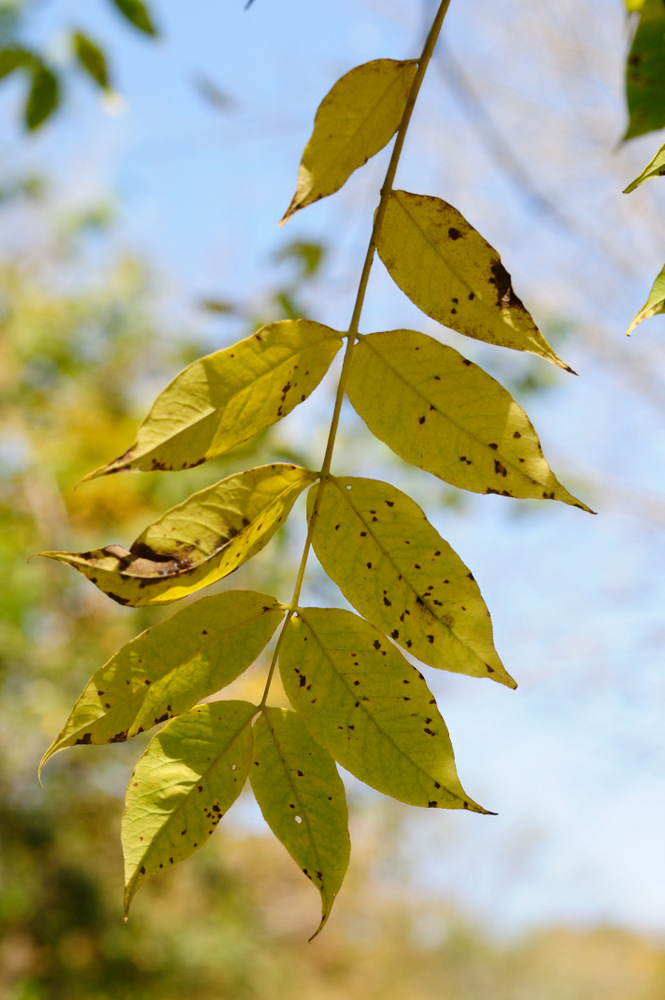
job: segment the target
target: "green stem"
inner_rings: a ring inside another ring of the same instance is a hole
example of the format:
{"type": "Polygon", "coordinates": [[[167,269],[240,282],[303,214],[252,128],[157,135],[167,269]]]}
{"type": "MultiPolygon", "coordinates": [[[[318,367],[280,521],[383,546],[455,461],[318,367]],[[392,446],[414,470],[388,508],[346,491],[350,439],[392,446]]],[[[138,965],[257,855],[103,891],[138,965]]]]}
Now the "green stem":
{"type": "Polygon", "coordinates": [[[371,236],[360,277],[352,315],[347,335],[347,343],[336,394],[331,423],[318,486],[308,525],[308,529],[292,597],[283,626],[276,645],[259,709],[265,706],[281,647],[289,621],[298,605],[321,501],[330,473],[331,464],[350,367],[353,347],[359,334],[359,326],[375,252],[377,236],[382,226],[407,132],[418,95],[450,4],[451,0],[442,0],[428,34],[421,56],[417,61],[418,67],[397,132],[394,146],[380,194],[380,201],[375,216],[371,236]]]}

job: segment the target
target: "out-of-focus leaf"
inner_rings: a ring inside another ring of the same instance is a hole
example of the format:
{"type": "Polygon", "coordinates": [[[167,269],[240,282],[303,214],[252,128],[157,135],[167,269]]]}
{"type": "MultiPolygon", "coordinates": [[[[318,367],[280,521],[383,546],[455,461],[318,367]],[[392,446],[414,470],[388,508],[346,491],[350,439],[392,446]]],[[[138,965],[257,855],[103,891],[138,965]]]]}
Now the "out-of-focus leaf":
{"type": "Polygon", "coordinates": [[[658,314],[665,313],[665,266],[656,278],[648,298],[645,304],[637,313],[627,330],[627,335],[631,334],[635,327],[645,320],[658,314]]]}
{"type": "Polygon", "coordinates": [[[12,73],[17,69],[32,65],[33,60],[33,54],[27,50],[16,47],[9,47],[0,50],[0,80],[12,73]]]}
{"type": "Polygon", "coordinates": [[[246,781],[252,754],[251,718],[256,712],[256,706],[240,701],[219,701],[193,708],[183,716],[174,720],[155,736],[138,762],[129,783],[122,825],[122,840],[125,863],[125,917],[133,897],[144,881],[184,860],[205,844],[223,816],[239,795],[246,781]]]}
{"type": "Polygon", "coordinates": [[[290,619],[280,654],[280,671],[286,693],[313,736],[345,768],[370,786],[408,804],[430,807],[463,808],[482,813],[487,811],[469,798],[459,782],[447,729],[422,675],[409,664],[382,632],[352,613],[337,609],[299,608],[297,617],[290,619]]]}
{"type": "Polygon", "coordinates": [[[639,19],[626,64],[626,93],[629,121],[624,140],[628,140],[665,126],[665,5],[662,0],[645,0],[641,6],[639,19]]]}
{"type": "Polygon", "coordinates": [[[87,36],[80,32],[75,32],[72,37],[76,56],[81,66],[88,74],[101,88],[108,90],[110,85],[107,63],[104,51],[87,36]]]}
{"type": "MultiPolygon", "coordinates": [[[[489,677],[510,687],[515,687],[494,649],[490,616],[475,580],[460,558],[427,520],[421,508],[404,493],[385,483],[367,479],[330,477],[325,487],[313,535],[313,547],[326,572],[337,584],[346,598],[363,616],[423,662],[431,666],[479,677],[489,677]]],[[[309,493],[309,511],[311,517],[316,487],[309,493]]]]}
{"type": "Polygon", "coordinates": [[[438,198],[394,190],[389,200],[383,222],[376,239],[377,251],[392,278],[407,296],[427,315],[459,333],[492,344],[535,354],[568,371],[572,371],[554,352],[536,326],[531,316],[513,290],[510,276],[501,262],[500,256],[454,207],[438,198]]]}
{"type": "MultiPolygon", "coordinates": [[[[623,193],[630,193],[648,179],[665,175],[665,143],[658,151],[637,178],[626,187],[623,193]]],[[[663,44],[665,48],[665,40],[663,44]]]]}
{"type": "Polygon", "coordinates": [[[347,808],[344,787],[332,757],[311,736],[298,716],[293,712],[277,708],[265,708],[253,728],[254,750],[250,778],[253,790],[266,822],[300,868],[319,890],[322,904],[321,922],[312,937],[319,933],[327,920],[347,869],[350,851],[347,808]]]}
{"type": "Polygon", "coordinates": [[[38,62],[33,64],[30,88],[24,114],[25,123],[28,130],[35,131],[49,118],[58,107],[60,94],[58,77],[51,69],[38,62]]]}
{"type": "Polygon", "coordinates": [[[285,611],[274,598],[260,593],[236,590],[202,598],[165,621],[150,628],[121,648],[91,679],[78,699],[63,729],[43,756],[40,772],[48,759],[60,750],[71,746],[122,742],[151,727],[186,711],[202,699],[215,693],[230,683],[254,662],[269,641],[285,611]]]}
{"type": "Polygon", "coordinates": [[[417,68],[415,61],[400,62],[389,59],[378,59],[354,68],[337,82],[323,100],[316,114],[313,133],[304,151],[299,170],[296,192],[282,220],[282,225],[297,211],[340,189],[352,173],[385,146],[399,127],[417,68]]]}
{"type": "Polygon", "coordinates": [[[231,476],[213,486],[194,494],[182,503],[168,511],[144,531],[128,551],[118,544],[85,553],[45,552],[40,554],[72,566],[119,604],[135,606],[171,603],[227,576],[264,547],[285,520],[298,495],[316,479],[315,474],[295,465],[273,464],[231,476]]]}
{"type": "Polygon", "coordinates": [[[374,434],[402,458],[460,488],[480,493],[493,493],[517,498],[556,499],[588,511],[588,507],[566,490],[556,479],[543,455],[539,439],[525,412],[497,381],[452,348],[416,331],[398,330],[362,336],[354,348],[347,389],[352,405],[374,434]]]}
{"type": "Polygon", "coordinates": [[[308,397],[326,373],[342,342],[340,333],[310,320],[298,319],[277,322],[264,327],[252,336],[230,347],[198,360],[179,373],[157,398],[149,414],[139,427],[136,443],[114,461],[86,476],[87,480],[114,473],[132,470],[159,470],[176,471],[192,467],[227,451],[278,421],[308,397]]]}
{"type": "Polygon", "coordinates": [[[153,36],[157,36],[158,33],[147,5],[140,0],[112,0],[113,4],[128,21],[138,29],[153,36]]]}

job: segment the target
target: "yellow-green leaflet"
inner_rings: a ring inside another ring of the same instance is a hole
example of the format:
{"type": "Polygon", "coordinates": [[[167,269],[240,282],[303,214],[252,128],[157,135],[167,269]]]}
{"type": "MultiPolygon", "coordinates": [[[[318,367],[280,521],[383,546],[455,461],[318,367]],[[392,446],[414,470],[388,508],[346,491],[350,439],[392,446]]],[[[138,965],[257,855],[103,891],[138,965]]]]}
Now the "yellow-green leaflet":
{"type": "Polygon", "coordinates": [[[454,207],[438,198],[395,190],[389,200],[383,223],[377,236],[376,245],[380,257],[396,284],[426,314],[446,326],[467,336],[489,343],[535,354],[567,370],[572,371],[554,352],[513,290],[510,276],[501,262],[500,256],[454,207]]]}
{"type": "Polygon", "coordinates": [[[645,305],[641,308],[632,321],[627,331],[627,335],[631,334],[635,327],[645,320],[658,314],[665,313],[665,268],[664,266],[655,281],[645,305]]]}
{"type": "Polygon", "coordinates": [[[588,511],[588,507],[569,493],[556,479],[543,455],[538,437],[525,412],[498,382],[455,350],[413,330],[398,330],[362,336],[355,346],[346,389],[352,404],[371,431],[405,460],[462,489],[485,494],[493,493],[518,498],[556,499],[588,511]]]}
{"type": "Polygon", "coordinates": [[[128,786],[122,824],[122,840],[125,863],[125,917],[135,893],[144,881],[184,860],[205,844],[222,817],[239,795],[246,781],[252,754],[251,719],[258,709],[249,703],[240,701],[218,701],[193,708],[183,716],[172,721],[154,737],[136,765],[128,786]]]}
{"type": "Polygon", "coordinates": [[[136,443],[121,456],[85,477],[84,481],[117,472],[132,470],[184,470],[222,454],[278,421],[308,397],[326,373],[342,342],[339,332],[313,321],[299,319],[277,322],[264,327],[252,336],[230,347],[196,361],[178,374],[156,399],[149,414],[138,429],[136,443]]]}
{"type": "Polygon", "coordinates": [[[630,193],[633,191],[645,181],[651,178],[665,176],[665,143],[658,151],[637,178],[626,187],[623,193],[630,193]]]}
{"type": "Polygon", "coordinates": [[[354,68],[337,82],[323,100],[316,114],[313,133],[304,151],[299,170],[296,192],[282,220],[286,222],[295,212],[340,189],[352,173],[387,144],[400,124],[417,68],[416,62],[379,59],[354,68]]]}
{"type": "Polygon", "coordinates": [[[272,464],[231,476],[213,486],[194,494],[182,503],[168,511],[144,531],[128,551],[117,544],[85,553],[47,552],[41,554],[72,566],[118,603],[133,606],[170,603],[217,581],[232,572],[265,546],[286,518],[298,495],[316,478],[315,474],[295,465],[272,464]]]}
{"type": "Polygon", "coordinates": [[[265,820],[299,867],[318,889],[321,895],[322,913],[320,924],[312,937],[319,933],[327,920],[347,869],[350,851],[348,816],[344,786],[330,754],[314,741],[298,716],[293,712],[278,708],[265,708],[253,728],[254,749],[250,777],[251,785],[265,820]]]}
{"type": "MultiPolygon", "coordinates": [[[[313,535],[313,547],[325,571],[337,584],[346,598],[363,616],[423,662],[431,666],[479,677],[489,677],[514,689],[516,685],[503,666],[493,646],[491,618],[473,576],[455,552],[428,521],[420,507],[404,493],[386,483],[367,479],[330,477],[323,494],[313,535]]],[[[311,488],[308,500],[310,517],[317,487],[311,488]]]]}
{"type": "Polygon", "coordinates": [[[237,590],[202,598],[161,623],[148,629],[120,649],[91,679],[78,699],[63,729],[44,755],[39,771],[53,754],[69,746],[121,742],[192,707],[199,701],[226,686],[253,663],[267,644],[284,614],[284,608],[272,597],[259,593],[237,590]]]}
{"type": "Polygon", "coordinates": [[[408,804],[428,807],[463,808],[482,813],[487,811],[469,798],[459,782],[447,729],[422,675],[409,664],[382,632],[351,612],[335,609],[298,609],[298,616],[289,620],[280,654],[280,671],[285,691],[315,740],[327,749],[344,768],[372,787],[408,804]]]}

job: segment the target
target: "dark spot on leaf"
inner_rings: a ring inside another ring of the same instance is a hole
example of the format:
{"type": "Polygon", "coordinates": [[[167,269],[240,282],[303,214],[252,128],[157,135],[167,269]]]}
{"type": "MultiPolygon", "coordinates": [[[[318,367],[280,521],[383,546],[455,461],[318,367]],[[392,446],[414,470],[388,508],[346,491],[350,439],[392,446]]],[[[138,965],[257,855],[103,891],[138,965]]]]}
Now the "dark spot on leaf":
{"type": "Polygon", "coordinates": [[[498,475],[505,477],[507,476],[507,469],[502,464],[499,460],[495,460],[494,464],[495,472],[498,475]]]}
{"type": "Polygon", "coordinates": [[[455,241],[459,239],[462,235],[462,234],[457,228],[451,227],[448,231],[448,235],[451,240],[455,241]]]}
{"type": "Polygon", "coordinates": [[[87,745],[91,743],[91,733],[86,733],[75,741],[75,745],[87,745]]]}
{"type": "Polygon", "coordinates": [[[373,645],[374,648],[378,650],[379,649],[381,648],[381,644],[379,640],[374,640],[373,645]]]}
{"type": "Polygon", "coordinates": [[[438,803],[437,801],[429,801],[428,803],[428,807],[430,808],[437,807],[438,803]]]}
{"type": "Polygon", "coordinates": [[[516,296],[512,287],[510,274],[506,270],[499,260],[490,268],[493,276],[489,282],[494,285],[497,291],[497,304],[500,309],[509,308],[524,311],[524,306],[520,299],[516,296]]]}
{"type": "Polygon", "coordinates": [[[368,569],[372,569],[372,563],[370,562],[369,561],[366,565],[368,569]]]}
{"type": "Polygon", "coordinates": [[[464,358],[462,360],[464,365],[467,366],[469,366],[473,363],[469,360],[464,358]]]}
{"type": "Polygon", "coordinates": [[[145,875],[146,871],[146,870],[144,866],[141,866],[140,870],[139,868],[140,874],[145,875]]]}
{"type": "Polygon", "coordinates": [[[129,604],[131,600],[119,596],[110,592],[107,592],[107,596],[114,601],[120,605],[125,606],[129,604]]]}
{"type": "Polygon", "coordinates": [[[399,639],[399,631],[395,628],[390,634],[392,638],[396,640],[399,639]]]}
{"type": "Polygon", "coordinates": [[[427,638],[431,645],[432,644],[434,643],[434,635],[429,634],[428,633],[427,638]]]}
{"type": "Polygon", "coordinates": [[[392,602],[386,596],[383,597],[383,602],[385,606],[391,606],[392,604],[392,602]]]}
{"type": "Polygon", "coordinates": [[[409,648],[409,650],[412,646],[412,642],[411,640],[407,640],[406,643],[407,648],[409,648]]]}
{"type": "Polygon", "coordinates": [[[127,738],[127,730],[118,733],[113,736],[109,741],[111,743],[115,743],[124,742],[127,738]]]}
{"type": "Polygon", "coordinates": [[[392,501],[387,500],[385,501],[386,505],[387,505],[392,508],[394,506],[394,502],[392,501]]]}
{"type": "Polygon", "coordinates": [[[300,675],[299,681],[299,685],[302,689],[306,684],[306,679],[305,675],[300,675]]]}
{"type": "Polygon", "coordinates": [[[366,537],[367,533],[365,532],[360,532],[360,537],[366,537]]]}
{"type": "Polygon", "coordinates": [[[201,633],[202,635],[206,635],[208,634],[207,630],[203,629],[201,633]]]}
{"type": "Polygon", "coordinates": [[[521,435],[519,431],[515,431],[513,434],[513,438],[517,439],[521,438],[521,435]]]}
{"type": "Polygon", "coordinates": [[[426,418],[425,416],[421,416],[418,421],[420,425],[424,424],[426,418]]]}
{"type": "Polygon", "coordinates": [[[435,736],[436,735],[435,732],[426,727],[425,726],[424,731],[425,733],[431,736],[435,736]]]}

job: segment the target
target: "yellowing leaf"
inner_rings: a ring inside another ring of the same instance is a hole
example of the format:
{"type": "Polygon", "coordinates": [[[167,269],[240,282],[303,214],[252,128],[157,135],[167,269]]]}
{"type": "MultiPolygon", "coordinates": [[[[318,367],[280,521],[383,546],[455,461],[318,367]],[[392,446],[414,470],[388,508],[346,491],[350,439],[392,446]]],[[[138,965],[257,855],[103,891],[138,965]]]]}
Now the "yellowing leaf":
{"type": "Polygon", "coordinates": [[[239,795],[246,781],[252,754],[251,719],[258,709],[245,701],[220,701],[195,707],[181,717],[172,721],[155,736],[138,762],[129,783],[122,825],[122,840],[125,863],[125,916],[136,892],[144,881],[184,860],[205,844],[222,817],[239,795]]]}
{"type": "Polygon", "coordinates": [[[627,335],[631,334],[635,327],[645,320],[658,314],[665,313],[665,266],[657,276],[646,303],[635,316],[627,330],[627,335]]]}
{"type": "Polygon", "coordinates": [[[494,493],[517,498],[556,499],[588,511],[588,507],[569,493],[558,481],[544,458],[539,440],[525,412],[498,382],[452,348],[416,331],[398,330],[362,336],[354,348],[347,389],[352,404],[371,431],[402,458],[456,486],[478,493],[494,493]]]}
{"type": "Polygon", "coordinates": [[[625,188],[623,193],[630,193],[648,179],[665,175],[665,143],[658,151],[653,158],[635,180],[625,188]]]}
{"type": "MultiPolygon", "coordinates": [[[[419,506],[404,493],[385,483],[364,478],[330,478],[325,486],[313,535],[313,547],[326,572],[337,584],[346,598],[363,616],[423,662],[431,666],[479,677],[489,677],[510,687],[515,687],[494,649],[490,616],[473,576],[455,552],[428,521],[419,506]]],[[[316,488],[309,493],[309,511],[311,516],[316,488]]]]}
{"type": "Polygon", "coordinates": [[[127,470],[180,470],[192,467],[225,452],[281,419],[311,394],[327,371],[342,342],[339,332],[312,321],[300,319],[272,323],[241,342],[196,361],[181,372],[157,398],[148,416],[139,427],[136,443],[117,459],[84,478],[89,479],[127,470]]]}
{"type": "Polygon", "coordinates": [[[535,354],[567,370],[572,371],[554,352],[513,290],[511,279],[498,254],[455,208],[440,199],[395,190],[389,200],[383,223],[377,236],[376,245],[380,257],[396,284],[427,315],[459,333],[489,343],[535,354]]]}
{"type": "Polygon", "coordinates": [[[350,612],[334,609],[298,609],[298,616],[289,621],[280,655],[280,671],[286,694],[316,741],[326,748],[343,767],[377,790],[412,805],[448,808],[463,808],[482,813],[486,811],[467,796],[459,781],[447,729],[422,675],[409,664],[382,632],[350,612]]]}
{"type": "Polygon", "coordinates": [[[298,495],[316,479],[315,474],[295,465],[273,464],[231,476],[213,486],[194,494],[182,503],[168,511],[144,531],[128,550],[118,545],[109,545],[102,549],[84,553],[46,552],[40,554],[72,566],[93,582],[105,593],[120,604],[135,606],[171,603],[227,576],[264,547],[285,520],[298,495]]]}
{"type": "Polygon", "coordinates": [[[282,225],[297,211],[340,189],[351,174],[386,145],[399,127],[418,65],[413,61],[400,62],[389,59],[379,59],[354,68],[337,82],[323,100],[316,114],[313,133],[304,151],[299,170],[296,192],[282,220],[282,225]]]}
{"type": "Polygon", "coordinates": [[[250,772],[251,785],[266,822],[303,872],[320,891],[322,906],[321,922],[312,937],[319,933],[327,920],[347,869],[350,851],[347,808],[344,787],[331,755],[314,741],[295,712],[274,708],[265,708],[253,728],[254,747],[253,762],[250,772]]]}
{"type": "Polygon", "coordinates": [[[269,641],[284,613],[284,608],[268,595],[246,591],[230,591],[222,594],[202,598],[161,623],[148,629],[120,649],[91,679],[78,699],[62,731],[44,755],[39,770],[58,751],[70,746],[121,742],[192,707],[200,700],[215,693],[230,683],[254,662],[269,641]]]}
{"type": "Polygon", "coordinates": [[[626,64],[626,95],[629,117],[629,122],[624,141],[636,137],[665,126],[665,50],[665,6],[662,0],[644,0],[641,6],[639,19],[626,64]]]}

